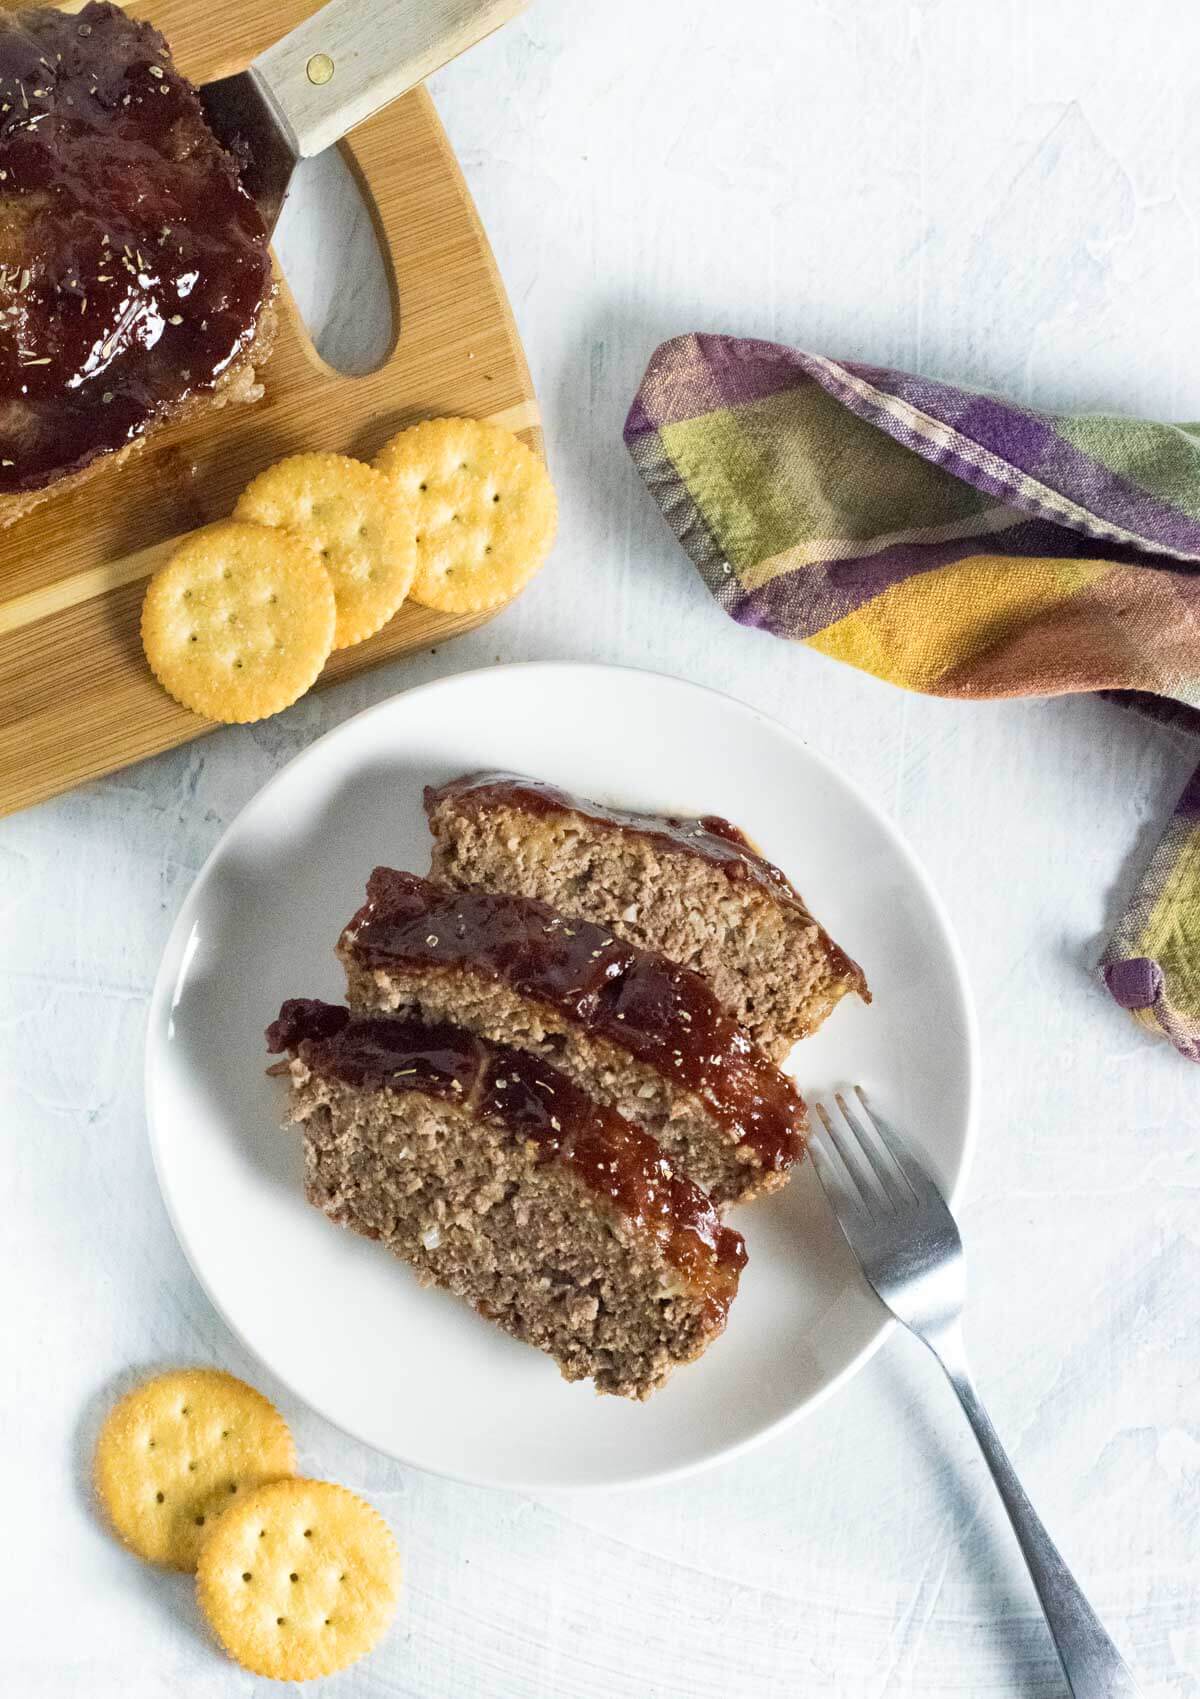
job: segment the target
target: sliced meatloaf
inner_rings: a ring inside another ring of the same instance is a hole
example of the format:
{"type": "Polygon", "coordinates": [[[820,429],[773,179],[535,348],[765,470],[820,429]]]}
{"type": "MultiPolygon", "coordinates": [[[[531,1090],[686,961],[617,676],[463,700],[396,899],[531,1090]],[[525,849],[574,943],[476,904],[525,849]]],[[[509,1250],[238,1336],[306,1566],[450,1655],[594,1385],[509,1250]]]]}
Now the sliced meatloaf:
{"type": "Polygon", "coordinates": [[[409,1011],[431,1021],[452,1020],[482,1035],[547,1057],[583,1089],[654,1134],[672,1159],[721,1204],[782,1184],[804,1148],[807,1111],[796,1091],[719,1004],[705,980],[659,955],[637,948],[590,921],[567,919],[546,905],[520,896],[445,888],[408,873],[378,867],[368,883],[367,901],[347,926],[338,945],[353,1008],[409,1011]]]}
{"type": "Polygon", "coordinates": [[[426,790],[426,807],[435,842],[431,876],[443,883],[512,892],[544,901],[570,917],[587,916],[640,948],[654,950],[707,976],[721,1001],[772,1058],[782,1060],[794,1042],[815,1031],[840,999],[851,991],[870,1001],[864,972],[831,940],[781,871],[761,856],[739,828],[716,816],[689,819],[625,813],[577,799],[547,784],[511,775],[481,775],[426,790]]]}
{"type": "Polygon", "coordinates": [[[286,1002],[267,1035],[270,1050],[289,1054],[293,1119],[304,1127],[307,1197],[332,1220],[378,1241],[413,1267],[419,1279],[453,1291],[506,1331],[552,1355],[567,1380],[593,1378],[597,1391],[644,1399],[680,1364],[698,1357],[722,1330],[746,1255],[740,1235],[722,1226],[708,1198],[671,1166],[652,1137],[596,1103],[545,1061],[446,1025],[430,1027],[405,1019],[351,1016],[345,1008],[299,1000],[286,1002]]]}

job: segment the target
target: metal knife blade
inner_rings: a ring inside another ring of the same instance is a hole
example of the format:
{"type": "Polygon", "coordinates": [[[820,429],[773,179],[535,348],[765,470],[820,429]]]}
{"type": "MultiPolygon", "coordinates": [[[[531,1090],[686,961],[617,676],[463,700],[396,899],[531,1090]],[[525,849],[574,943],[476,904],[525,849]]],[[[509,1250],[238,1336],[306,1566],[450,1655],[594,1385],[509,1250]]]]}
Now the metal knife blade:
{"type": "Polygon", "coordinates": [[[244,184],[260,208],[269,231],[274,229],[297,160],[322,151],[368,117],[525,9],[530,0],[332,0],[259,56],[243,71],[202,85],[200,95],[210,127],[241,163],[244,184]]]}

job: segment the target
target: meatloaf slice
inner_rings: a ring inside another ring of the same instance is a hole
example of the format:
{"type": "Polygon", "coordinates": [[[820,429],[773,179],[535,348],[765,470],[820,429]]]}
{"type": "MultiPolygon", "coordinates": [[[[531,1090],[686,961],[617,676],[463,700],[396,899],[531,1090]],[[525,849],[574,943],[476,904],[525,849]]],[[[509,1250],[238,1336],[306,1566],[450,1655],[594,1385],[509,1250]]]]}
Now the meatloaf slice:
{"type": "Polygon", "coordinates": [[[0,12],[0,525],[11,523],[56,490],[65,489],[125,455],[155,427],[262,394],[255,372],[268,353],[274,322],[272,272],[267,232],[257,206],[241,185],[237,162],[208,127],[196,88],[176,69],[163,36],[149,24],[95,0],[73,15],[47,7],[0,12]]]}
{"type": "Polygon", "coordinates": [[[512,1335],[550,1354],[567,1380],[593,1379],[598,1391],[645,1399],[678,1365],[697,1358],[722,1330],[746,1255],[740,1235],[721,1225],[708,1198],[670,1164],[652,1138],[594,1102],[546,1062],[445,1025],[434,1027],[387,1017],[351,1017],[346,1009],[299,1000],[286,1002],[267,1034],[270,1050],[289,1053],[293,1119],[304,1127],[307,1198],[334,1221],[381,1243],[413,1267],[422,1283],[448,1288],[512,1335]]]}
{"type": "Polygon", "coordinates": [[[431,877],[462,888],[481,887],[535,897],[571,917],[586,916],[643,949],[655,950],[708,977],[721,1001],[773,1059],[782,1060],[795,1042],[816,1030],[840,999],[851,991],[870,1002],[865,975],[820,926],[782,872],[760,855],[741,830],[716,815],[690,819],[619,812],[576,798],[540,781],[501,774],[463,778],[425,792],[426,809],[435,840],[431,877]]]}
{"type": "Polygon", "coordinates": [[[791,1164],[802,1156],[807,1125],[805,1105],[788,1080],[767,1060],[717,1002],[705,980],[663,957],[617,940],[609,930],[586,921],[568,920],[545,905],[523,897],[442,888],[411,874],[378,867],[368,883],[366,903],[348,924],[338,945],[353,1008],[411,1011],[430,1021],[452,1020],[472,1031],[547,1057],[587,1092],[652,1133],[673,1160],[721,1204],[784,1184],[791,1164]]]}

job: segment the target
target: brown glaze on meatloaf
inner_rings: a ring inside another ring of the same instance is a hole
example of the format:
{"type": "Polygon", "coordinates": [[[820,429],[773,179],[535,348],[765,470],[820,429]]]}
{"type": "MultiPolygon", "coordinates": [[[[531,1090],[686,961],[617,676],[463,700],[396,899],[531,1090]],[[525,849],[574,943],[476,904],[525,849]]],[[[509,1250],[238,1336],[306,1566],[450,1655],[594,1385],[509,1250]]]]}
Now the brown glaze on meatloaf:
{"type": "Polygon", "coordinates": [[[485,774],[425,790],[425,806],[436,841],[431,876],[448,884],[510,891],[543,900],[569,916],[584,915],[643,948],[655,950],[707,977],[721,1001],[773,1059],[783,1059],[795,1041],[813,1031],[842,997],[852,992],[870,1001],[864,974],[818,923],[784,874],[762,856],[739,828],[716,816],[693,818],[633,814],[575,798],[549,784],[509,774],[485,774]]]}
{"type": "Polygon", "coordinates": [[[196,89],[177,71],[161,34],[112,5],[92,2],[75,16],[44,8],[0,14],[0,522],[25,509],[30,494],[79,474],[95,460],[128,447],[153,424],[253,390],[248,358],[273,288],[267,233],[257,207],[240,185],[237,165],[207,126],[196,89]]]}
{"type": "Polygon", "coordinates": [[[805,1106],[786,1078],[754,1046],[695,973],[617,939],[607,928],[580,919],[568,920],[541,902],[504,893],[447,889],[408,873],[377,867],[368,882],[367,901],[350,922],[339,945],[339,955],[364,969],[389,971],[411,965],[443,975],[465,969],[503,983],[519,996],[553,1008],[564,1018],[702,1098],[737,1143],[750,1147],[766,1171],[783,1172],[804,1152],[805,1106]]]}
{"type": "Polygon", "coordinates": [[[594,1378],[598,1390],[643,1399],[680,1363],[695,1359],[722,1330],[746,1255],[740,1235],[722,1226],[705,1194],[674,1170],[652,1138],[598,1105],[542,1059],[488,1042],[459,1029],[379,1016],[351,1017],[344,1008],[293,999],[268,1030],[268,1048],[291,1055],[292,1117],[305,1127],[306,1195],[332,1220],[379,1242],[414,1267],[418,1278],[452,1290],[503,1329],[553,1355],[566,1379],[594,1378]]]}
{"type": "Polygon", "coordinates": [[[746,1259],[742,1235],[722,1224],[706,1194],[668,1164],[655,1141],[611,1111],[605,1110],[544,1061],[509,1047],[491,1044],[448,1024],[434,1027],[384,1016],[354,1017],[342,1007],[305,999],[286,1001],[266,1034],[270,1052],[295,1052],[311,1072],[361,1090],[408,1091],[457,1100],[477,1119],[506,1127],[513,1135],[536,1142],[540,1161],[559,1161],[570,1167],[591,1193],[615,1207],[634,1228],[654,1234],[673,1265],[705,1289],[715,1306],[727,1309],[746,1259]]]}

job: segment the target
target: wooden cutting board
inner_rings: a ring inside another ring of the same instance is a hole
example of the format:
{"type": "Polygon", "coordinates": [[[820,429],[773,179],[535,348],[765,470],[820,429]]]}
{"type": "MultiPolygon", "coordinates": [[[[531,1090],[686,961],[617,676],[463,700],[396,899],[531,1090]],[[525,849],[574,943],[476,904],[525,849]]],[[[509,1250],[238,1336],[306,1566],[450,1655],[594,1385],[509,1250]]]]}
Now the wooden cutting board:
{"type": "MultiPolygon", "coordinates": [[[[428,95],[418,89],[355,130],[343,147],[375,212],[382,247],[392,269],[397,340],[388,360],[372,374],[347,378],[329,367],[318,354],[284,285],[277,346],[264,370],[265,400],[159,434],[124,465],[0,532],[0,814],[13,811],[214,729],[162,693],[144,664],[137,630],[145,582],[187,531],[225,516],[252,475],[285,453],[323,448],[369,458],[394,431],[425,416],[464,415],[496,419],[541,452],[540,418],[524,354],[486,238],[428,95]]],[[[196,82],[231,73],[318,8],[315,0],[133,0],[127,9],[163,29],[180,69],[196,82]]],[[[374,639],[330,657],[321,682],[335,681],[481,624],[487,615],[453,616],[407,605],[374,639]]]]}

